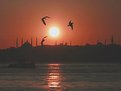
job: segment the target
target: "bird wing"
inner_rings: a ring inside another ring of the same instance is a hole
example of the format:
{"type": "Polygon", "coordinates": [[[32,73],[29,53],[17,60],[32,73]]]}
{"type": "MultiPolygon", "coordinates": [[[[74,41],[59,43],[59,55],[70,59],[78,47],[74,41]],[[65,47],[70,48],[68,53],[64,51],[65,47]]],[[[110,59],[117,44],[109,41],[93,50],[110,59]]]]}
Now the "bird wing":
{"type": "Polygon", "coordinates": [[[73,31],[73,24],[75,24],[71,21],[70,20],[70,25],[73,31]]]}
{"type": "Polygon", "coordinates": [[[70,26],[73,31],[73,22],[70,20],[67,26],[69,27],[70,26]]]}
{"type": "Polygon", "coordinates": [[[69,21],[67,26],[69,27],[71,23],[71,21],[69,21]]]}
{"type": "Polygon", "coordinates": [[[43,37],[46,38],[47,38],[47,36],[43,37]]]}
{"type": "Polygon", "coordinates": [[[71,29],[73,30],[73,25],[71,25],[71,29]]]}
{"type": "Polygon", "coordinates": [[[48,16],[46,16],[46,18],[51,18],[48,16]]]}
{"type": "Polygon", "coordinates": [[[71,19],[69,22],[69,25],[71,25],[71,19]]]}
{"type": "Polygon", "coordinates": [[[46,24],[46,23],[43,17],[42,20],[42,21],[45,26],[46,24]]]}

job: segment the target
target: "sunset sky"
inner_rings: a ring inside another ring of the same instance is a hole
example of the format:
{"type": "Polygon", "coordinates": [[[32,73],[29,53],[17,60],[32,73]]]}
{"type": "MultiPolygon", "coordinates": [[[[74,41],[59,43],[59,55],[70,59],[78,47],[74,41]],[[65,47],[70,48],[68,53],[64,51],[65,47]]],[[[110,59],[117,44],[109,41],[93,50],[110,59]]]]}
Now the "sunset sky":
{"type": "Polygon", "coordinates": [[[110,39],[112,35],[114,35],[115,41],[116,43],[121,44],[121,0],[0,0],[0,48],[7,48],[15,45],[16,38],[18,37],[18,38],[20,42],[22,37],[25,40],[29,40],[29,42],[32,36],[33,40],[33,44],[35,45],[35,40],[37,36],[39,44],[41,40],[44,36],[48,36],[45,42],[45,44],[49,44],[53,45],[56,40],[58,44],[59,43],[64,41],[68,43],[69,43],[71,40],[73,45],[83,45],[87,43],[94,44],[99,40],[99,41],[103,42],[107,39],[107,43],[110,43],[110,39]],[[54,26],[60,28],[60,34],[58,37],[54,38],[48,35],[48,33],[49,29],[54,26]],[[41,23],[41,18],[44,16],[50,16],[51,18],[46,20],[47,22],[47,26],[44,26],[42,22],[41,23]],[[67,28],[68,23],[71,19],[74,23],[74,30],[71,30],[68,26],[67,28]]]}

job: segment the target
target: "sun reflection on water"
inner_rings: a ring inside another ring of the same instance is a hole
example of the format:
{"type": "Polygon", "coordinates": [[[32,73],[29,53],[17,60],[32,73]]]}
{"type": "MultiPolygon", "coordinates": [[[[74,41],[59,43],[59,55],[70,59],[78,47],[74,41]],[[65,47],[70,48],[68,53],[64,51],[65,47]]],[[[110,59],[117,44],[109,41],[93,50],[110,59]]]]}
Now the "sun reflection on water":
{"type": "Polygon", "coordinates": [[[61,87],[62,89],[61,84],[61,79],[62,81],[61,77],[62,73],[61,75],[60,64],[48,64],[48,74],[47,78],[48,86],[48,91],[62,91],[62,90],[61,87]]]}

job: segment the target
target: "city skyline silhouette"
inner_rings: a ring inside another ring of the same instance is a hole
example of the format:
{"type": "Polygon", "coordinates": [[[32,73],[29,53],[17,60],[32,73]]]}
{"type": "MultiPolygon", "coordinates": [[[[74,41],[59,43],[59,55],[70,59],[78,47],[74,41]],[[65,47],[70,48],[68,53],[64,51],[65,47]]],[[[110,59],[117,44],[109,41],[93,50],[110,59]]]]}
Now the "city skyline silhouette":
{"type": "Polygon", "coordinates": [[[0,25],[0,49],[7,48],[14,46],[15,40],[16,42],[16,37],[20,38],[24,38],[24,40],[29,40],[32,36],[34,45],[35,45],[36,40],[33,39],[39,38],[37,39],[41,39],[45,36],[49,36],[46,42],[48,45],[52,45],[56,42],[54,41],[61,42],[66,41],[68,44],[71,40],[72,41],[72,45],[84,45],[87,43],[91,44],[95,44],[97,40],[101,41],[102,42],[106,40],[107,40],[107,43],[110,43],[110,36],[114,36],[115,37],[115,41],[116,43],[121,45],[121,36],[120,38],[121,32],[121,25],[120,27],[121,20],[121,16],[120,18],[121,12],[120,13],[121,7],[121,1],[119,0],[108,0],[104,1],[100,0],[85,0],[87,1],[81,0],[52,0],[53,1],[45,0],[34,0],[36,1],[30,0],[25,0],[17,1],[11,0],[13,1],[5,0],[7,1],[1,0],[0,3],[0,11],[1,15],[0,20],[1,20],[0,25]],[[59,36],[55,38],[51,37],[48,33],[50,28],[52,27],[55,26],[59,28],[60,34],[59,36]],[[68,23],[71,19],[74,23],[74,29],[75,30],[71,31],[71,28],[67,27],[68,23]],[[46,27],[41,20],[44,16],[48,16],[52,18],[46,20],[46,27]]]}

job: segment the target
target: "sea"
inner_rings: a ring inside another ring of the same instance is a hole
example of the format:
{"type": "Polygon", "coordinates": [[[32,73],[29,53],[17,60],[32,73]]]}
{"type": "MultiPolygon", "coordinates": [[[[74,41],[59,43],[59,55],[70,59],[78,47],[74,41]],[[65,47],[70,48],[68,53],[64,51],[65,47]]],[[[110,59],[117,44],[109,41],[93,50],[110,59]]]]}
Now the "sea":
{"type": "Polygon", "coordinates": [[[79,63],[61,64],[55,63],[43,64],[37,63],[36,66],[36,68],[9,68],[4,65],[0,65],[0,91],[121,91],[121,64],[115,63],[116,64],[110,63],[79,63]]]}

